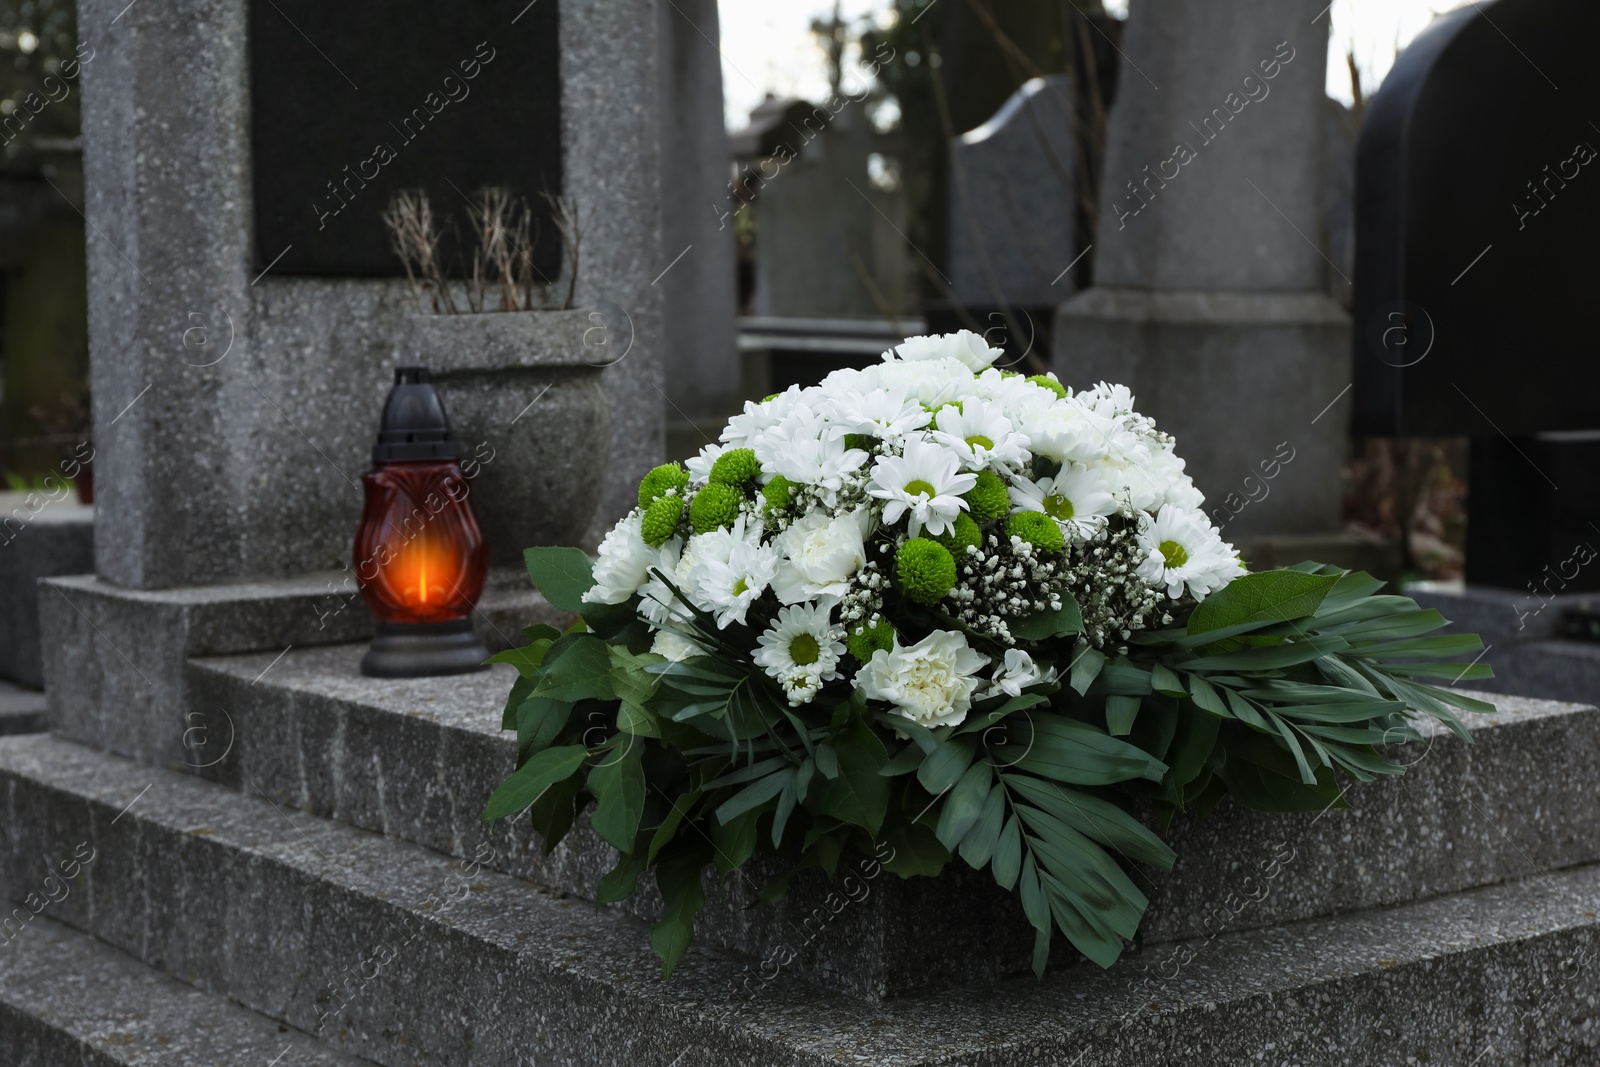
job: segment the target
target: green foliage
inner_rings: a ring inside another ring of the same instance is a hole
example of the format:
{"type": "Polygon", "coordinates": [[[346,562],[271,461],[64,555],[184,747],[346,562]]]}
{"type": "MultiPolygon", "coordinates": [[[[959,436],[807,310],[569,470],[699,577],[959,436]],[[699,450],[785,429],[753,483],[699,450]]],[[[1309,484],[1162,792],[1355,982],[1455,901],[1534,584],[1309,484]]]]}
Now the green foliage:
{"type": "Polygon", "coordinates": [[[640,507],[648,508],[654,501],[671,491],[675,491],[681,496],[689,481],[688,473],[676,462],[670,462],[655,467],[643,478],[639,486],[638,501],[640,507]]]}
{"type": "MultiPolygon", "coordinates": [[[[585,615],[568,633],[530,626],[525,645],[494,657],[517,668],[502,722],[518,734],[518,764],[485,806],[485,821],[526,812],[548,852],[589,804],[593,829],[619,853],[597,890],[597,903],[625,899],[651,870],[664,906],[649,938],[669,975],[692,939],[707,869],[725,877],[761,850],[778,856],[788,868],[765,891],[776,899],[800,869],[833,870],[847,852],[878,853],[885,869],[902,877],[934,876],[957,860],[1017,894],[1036,935],[1034,964],[1042,972],[1057,931],[1095,963],[1108,967],[1135,936],[1148,902],[1125,865],[1172,866],[1174,852],[1131,811],[1202,810],[1224,795],[1263,811],[1319,811],[1341,803],[1341,782],[1402,772],[1390,759],[1393,745],[1419,739],[1414,718],[1426,714],[1465,734],[1454,709],[1489,711],[1491,706],[1426,681],[1484,677],[1488,668],[1463,664],[1482,651],[1477,637],[1437,636],[1445,620],[1404,597],[1384,595],[1371,577],[1312,565],[1241,577],[1169,629],[1139,633],[1126,651],[1110,655],[1082,644],[1077,604],[1016,621],[1011,631],[1041,664],[1056,665],[1061,680],[978,700],[963,723],[931,730],[859,696],[793,709],[772,681],[720,639],[714,620],[699,619],[699,636],[716,654],[672,663],[645,650],[629,605],[582,605],[592,580],[586,556],[568,548],[528,552],[529,573],[554,606],[585,615]]],[[[931,539],[914,539],[896,555],[900,576],[951,555],[931,539]]],[[[894,640],[882,624],[847,640],[857,663],[894,640]]]]}
{"type": "Polygon", "coordinates": [[[900,587],[910,599],[917,603],[930,606],[936,604],[950,593],[955,584],[957,575],[955,561],[947,549],[932,539],[919,537],[907,540],[895,553],[895,574],[900,587]]]}

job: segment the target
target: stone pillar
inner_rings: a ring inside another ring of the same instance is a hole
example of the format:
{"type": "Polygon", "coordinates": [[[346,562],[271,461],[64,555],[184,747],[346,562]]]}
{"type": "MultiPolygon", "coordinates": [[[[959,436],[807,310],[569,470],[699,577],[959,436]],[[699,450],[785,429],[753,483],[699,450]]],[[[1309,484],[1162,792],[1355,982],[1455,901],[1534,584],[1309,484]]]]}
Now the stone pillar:
{"type": "Polygon", "coordinates": [[[1215,518],[1231,541],[1265,535],[1330,533],[1338,527],[1347,410],[1333,403],[1349,382],[1349,317],[1325,294],[1329,272],[1320,201],[1327,27],[1320,0],[1235,0],[1201,6],[1172,0],[1133,0],[1124,36],[1117,102],[1111,114],[1093,287],[1064,303],[1057,313],[1054,366],[1064,379],[1081,386],[1102,378],[1128,384],[1142,409],[1173,435],[1215,518]]]}
{"type": "MultiPolygon", "coordinates": [[[[252,211],[245,0],[184,0],[127,7],[125,0],[83,0],[80,35],[95,50],[82,72],[94,437],[97,493],[96,570],[118,586],[152,589],[294,575],[344,565],[362,501],[359,483],[390,376],[397,325],[408,304],[401,281],[280,276],[251,267],[252,211]]],[[[586,230],[577,301],[624,310],[627,354],[605,374],[614,409],[611,471],[596,525],[622,511],[640,477],[663,451],[659,383],[660,291],[649,284],[665,266],[658,240],[656,17],[651,0],[562,0],[560,20],[565,189],[578,196],[586,230]]],[[[508,23],[504,46],[514,49],[515,28],[508,23]]]]}
{"type": "Polygon", "coordinates": [[[666,374],[667,421],[724,417],[738,408],[740,383],[735,324],[737,298],[733,217],[727,214],[732,163],[724,115],[718,10],[715,0],[678,0],[660,5],[660,173],[662,204],[662,251],[666,259],[685,253],[659,283],[664,299],[663,367],[666,374]]]}

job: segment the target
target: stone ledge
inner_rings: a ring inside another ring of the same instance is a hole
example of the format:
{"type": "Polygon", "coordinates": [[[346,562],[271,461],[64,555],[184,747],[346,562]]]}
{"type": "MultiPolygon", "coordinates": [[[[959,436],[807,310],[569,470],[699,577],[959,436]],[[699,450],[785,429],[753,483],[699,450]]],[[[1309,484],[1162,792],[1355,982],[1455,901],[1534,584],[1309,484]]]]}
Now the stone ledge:
{"type": "MultiPolygon", "coordinates": [[[[92,575],[49,579],[40,582],[40,620],[52,731],[82,743],[163,766],[178,766],[190,761],[184,738],[192,738],[183,667],[188,657],[263,652],[272,657],[290,650],[367,640],[373,621],[359,595],[345,585],[347,572],[333,570],[291,579],[157,590],[127,590],[92,575]]],[[[560,622],[563,618],[529,587],[525,574],[495,571],[473,620],[491,650],[519,642],[521,627],[536,621],[560,622]]]]}
{"type": "Polygon", "coordinates": [[[6,944],[0,974],[0,1061],[10,1065],[81,1065],[85,1067],[214,1067],[220,1064],[266,1064],[270,1061],[310,1067],[356,1067],[363,1062],[338,1052],[334,1047],[166,976],[93,939],[45,917],[34,918],[6,944]]]}
{"type": "Polygon", "coordinates": [[[351,991],[330,1021],[349,1051],[395,1067],[420,1061],[501,1067],[522,1052],[545,1064],[804,1065],[868,1061],[893,1067],[1016,1067],[1071,1063],[1124,1067],[1236,1062],[1392,1062],[1469,1062],[1492,1049],[1499,1063],[1586,1063],[1598,1054],[1600,867],[1592,866],[1403,906],[1145,950],[1107,972],[1081,966],[1048,976],[867,1006],[781,975],[747,998],[739,961],[693,948],[670,983],[662,982],[639,923],[557,898],[490,871],[476,874],[457,907],[426,906],[460,884],[451,861],[418,848],[301,814],[290,817],[266,801],[47,738],[0,740],[0,796],[17,834],[0,843],[0,878],[13,900],[30,885],[39,861],[68,842],[91,841],[98,852],[75,891],[50,916],[257,1011],[310,1031],[331,983],[393,943],[384,966],[351,991]]]}
{"type": "MultiPolygon", "coordinates": [[[[1265,815],[1226,805],[1201,823],[1182,819],[1167,836],[1180,856],[1173,873],[1146,871],[1138,881],[1152,899],[1143,937],[1152,944],[1217,931],[1253,928],[1449,892],[1600,859],[1600,813],[1590,801],[1590,783],[1600,778],[1600,713],[1592,708],[1499,697],[1501,714],[1469,717],[1476,745],[1429,728],[1429,743],[1397,758],[1416,763],[1407,775],[1354,788],[1346,797],[1352,806],[1318,815],[1265,815]],[[1263,881],[1259,871],[1290,851],[1295,855],[1263,881]]],[[[514,740],[499,730],[500,710],[514,673],[508,666],[484,675],[393,682],[360,678],[355,671],[359,648],[332,648],[289,653],[256,683],[270,656],[198,659],[189,666],[195,712],[235,724],[233,749],[195,762],[221,761],[204,773],[248,792],[261,791],[283,804],[463,856],[480,833],[478,816],[489,794],[515,762],[514,740]]],[[[733,881],[726,906],[712,906],[699,925],[700,937],[761,959],[794,947],[798,970],[873,999],[1026,971],[1032,937],[1012,896],[959,866],[938,880],[883,878],[862,906],[849,906],[814,937],[813,911],[831,889],[821,877],[797,882],[784,905],[752,907],[760,866],[752,878],[733,881]]],[[[488,832],[506,872],[585,898],[612,863],[612,850],[580,827],[546,859],[527,833],[499,826],[488,832]]],[[[655,917],[655,894],[644,892],[629,906],[646,919],[655,917]]]]}

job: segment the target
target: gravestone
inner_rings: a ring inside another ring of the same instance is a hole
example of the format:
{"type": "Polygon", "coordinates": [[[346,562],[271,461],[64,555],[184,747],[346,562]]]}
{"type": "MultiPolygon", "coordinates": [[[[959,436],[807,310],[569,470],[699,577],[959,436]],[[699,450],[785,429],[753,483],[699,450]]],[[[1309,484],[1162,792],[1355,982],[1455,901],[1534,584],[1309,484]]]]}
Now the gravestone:
{"type": "Polygon", "coordinates": [[[1327,34],[1324,3],[1313,0],[1237,0],[1201,6],[1170,0],[1133,0],[1124,34],[1116,103],[1110,115],[1093,286],[1060,306],[1054,327],[1054,370],[1078,387],[1103,379],[1128,384],[1143,410],[1176,438],[1214,519],[1234,543],[1292,536],[1304,554],[1335,555],[1348,404],[1338,405],[1348,382],[1349,317],[1326,294],[1330,270],[1322,227],[1322,140],[1327,34]]]}
{"type": "Polygon", "coordinates": [[[1588,384],[1600,347],[1589,310],[1600,275],[1593,254],[1600,216],[1600,129],[1595,126],[1600,79],[1590,54],[1600,35],[1600,9],[1540,0],[1503,0],[1443,15],[1403,52],[1369,110],[1359,149],[1354,352],[1354,429],[1359,434],[1383,436],[1468,436],[1472,437],[1466,579],[1472,583],[1537,594],[1535,605],[1555,595],[1600,589],[1600,565],[1563,566],[1583,544],[1599,545],[1600,401],[1588,384]],[[1492,130],[1492,146],[1462,167],[1461,146],[1479,141],[1492,130]]]}
{"type": "Polygon", "coordinates": [[[954,299],[969,308],[1053,306],[1075,289],[1065,269],[1079,256],[1074,229],[1075,167],[1072,76],[1054,75],[1027,81],[986,123],[955,138],[951,145],[951,181],[948,267],[954,299]]]}
{"type": "MultiPolygon", "coordinates": [[[[343,565],[360,509],[359,479],[392,370],[397,324],[412,304],[401,280],[331,276],[352,264],[329,263],[319,275],[281,273],[272,244],[255,245],[258,188],[268,207],[291,179],[252,155],[249,29],[290,9],[264,0],[185,0],[172,5],[89,5],[82,12],[82,33],[100,57],[83,65],[92,381],[99,481],[95,569],[115,585],[145,589],[286,576],[343,565]]],[[[661,453],[660,291],[649,283],[660,274],[655,9],[642,1],[542,0],[538,5],[495,3],[433,19],[496,21],[450,63],[479,62],[478,85],[506,76],[513,87],[547,84],[549,70],[529,70],[559,53],[560,188],[578,198],[585,231],[575,302],[605,309],[603,328],[617,340],[605,382],[614,407],[611,471],[593,529],[600,531],[626,507],[639,479],[661,453]]],[[[257,90],[293,93],[293,71],[303,70],[327,91],[315,109],[300,108],[308,144],[320,141],[315,128],[364,129],[368,95],[402,91],[386,72],[360,83],[387,55],[345,24],[343,7],[338,15],[259,46],[292,67],[269,73],[257,90]]],[[[370,249],[379,189],[368,188],[324,224],[339,240],[370,249]]],[[[432,166],[430,183],[494,177],[484,166],[431,150],[402,155],[407,165],[432,166]]],[[[494,105],[481,90],[446,107],[417,138],[447,134],[447,121],[477,122],[474,105],[494,105]]],[[[529,160],[539,151],[545,124],[499,134],[494,151],[529,160]]],[[[423,105],[448,72],[429,61],[403,72],[423,105]]],[[[392,16],[387,41],[408,34],[447,47],[458,38],[392,16]]],[[[341,149],[365,160],[372,135],[341,149]]],[[[529,172],[520,187],[531,194],[540,178],[529,172]]],[[[413,44],[406,56],[422,56],[433,45],[413,44]]],[[[297,210],[304,211],[303,189],[292,186],[297,210]]],[[[436,197],[437,208],[466,211],[436,197]]]]}
{"type": "Polygon", "coordinates": [[[683,254],[661,278],[658,286],[664,289],[662,355],[669,423],[677,419],[717,421],[738,410],[741,382],[735,335],[737,291],[734,262],[735,238],[732,218],[724,215],[731,169],[728,137],[724,117],[718,11],[715,0],[679,0],[659,7],[662,61],[660,72],[662,239],[664,261],[683,254]]]}

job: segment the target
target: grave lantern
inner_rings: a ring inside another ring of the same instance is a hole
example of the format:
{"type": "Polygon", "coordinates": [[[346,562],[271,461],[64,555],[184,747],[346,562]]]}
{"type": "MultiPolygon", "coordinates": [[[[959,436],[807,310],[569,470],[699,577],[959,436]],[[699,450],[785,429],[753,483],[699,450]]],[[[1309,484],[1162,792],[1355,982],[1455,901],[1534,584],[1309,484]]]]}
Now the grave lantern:
{"type": "Polygon", "coordinates": [[[354,543],[354,561],[363,596],[377,620],[377,632],[360,666],[363,674],[382,678],[462,673],[482,669],[489,654],[472,629],[470,614],[484,584],[487,564],[484,540],[468,499],[469,489],[443,406],[424,367],[397,367],[372,455],[374,468],[363,476],[364,510],[354,543]]]}

